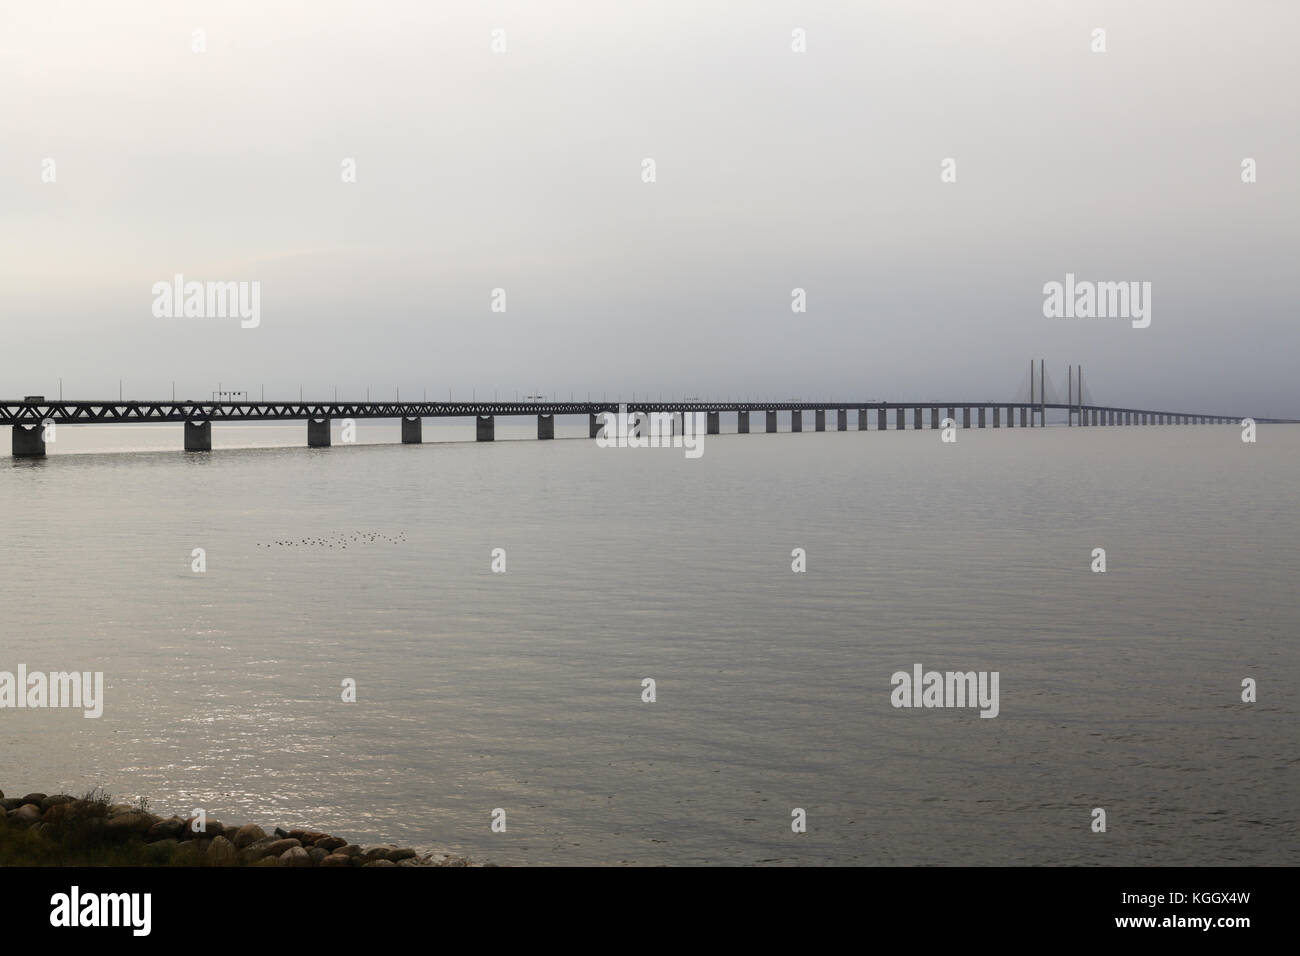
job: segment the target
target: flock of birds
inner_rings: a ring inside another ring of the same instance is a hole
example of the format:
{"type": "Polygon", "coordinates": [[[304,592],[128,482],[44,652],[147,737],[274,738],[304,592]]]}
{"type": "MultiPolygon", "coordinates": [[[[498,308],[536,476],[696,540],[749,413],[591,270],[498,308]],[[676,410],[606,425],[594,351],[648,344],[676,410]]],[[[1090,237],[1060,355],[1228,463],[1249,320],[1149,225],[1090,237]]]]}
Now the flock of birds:
{"type": "Polygon", "coordinates": [[[383,542],[394,544],[406,543],[406,531],[400,531],[395,536],[379,532],[353,532],[349,534],[339,533],[323,537],[310,537],[298,539],[286,539],[265,543],[259,542],[257,547],[314,547],[330,549],[345,550],[350,546],[368,545],[383,542]]]}

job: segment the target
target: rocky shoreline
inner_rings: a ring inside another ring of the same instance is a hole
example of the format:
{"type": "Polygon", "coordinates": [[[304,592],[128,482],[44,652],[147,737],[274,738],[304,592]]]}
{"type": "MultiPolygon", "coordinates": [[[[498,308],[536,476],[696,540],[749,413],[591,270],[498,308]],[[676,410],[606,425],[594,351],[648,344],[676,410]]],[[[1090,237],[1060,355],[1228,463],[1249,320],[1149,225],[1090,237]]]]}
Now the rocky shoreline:
{"type": "MultiPolygon", "coordinates": [[[[147,799],[133,804],[113,803],[110,796],[96,789],[79,798],[66,794],[28,793],[18,798],[7,798],[0,790],[0,836],[5,829],[23,831],[23,854],[45,859],[66,850],[69,860],[98,858],[101,853],[116,854],[110,862],[121,862],[117,857],[134,852],[142,859],[136,865],[208,866],[375,867],[475,866],[469,859],[439,852],[417,853],[416,849],[388,844],[364,846],[321,831],[275,828],[269,835],[257,824],[230,825],[211,819],[151,814],[147,799]]],[[[27,862],[20,854],[17,865],[27,862]]]]}

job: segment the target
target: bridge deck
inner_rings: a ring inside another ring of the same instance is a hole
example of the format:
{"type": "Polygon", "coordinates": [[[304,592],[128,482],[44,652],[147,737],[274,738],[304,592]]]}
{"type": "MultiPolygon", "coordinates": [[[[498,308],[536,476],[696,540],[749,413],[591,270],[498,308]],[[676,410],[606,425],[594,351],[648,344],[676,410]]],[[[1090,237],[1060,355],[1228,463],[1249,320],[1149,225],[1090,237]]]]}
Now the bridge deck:
{"type": "MultiPolygon", "coordinates": [[[[35,424],[47,421],[62,424],[151,423],[217,421],[281,421],[335,419],[416,418],[560,415],[591,415],[619,409],[619,402],[569,402],[547,403],[511,402],[214,402],[61,400],[34,402],[0,400],[0,424],[35,424]]],[[[1241,421],[1244,416],[1098,405],[988,401],[925,401],[899,402],[749,402],[727,401],[701,402],[655,401],[625,402],[628,412],[826,411],[988,408],[1043,409],[1199,418],[1241,421]]],[[[1251,416],[1259,423],[1289,423],[1297,420],[1251,416]]]]}

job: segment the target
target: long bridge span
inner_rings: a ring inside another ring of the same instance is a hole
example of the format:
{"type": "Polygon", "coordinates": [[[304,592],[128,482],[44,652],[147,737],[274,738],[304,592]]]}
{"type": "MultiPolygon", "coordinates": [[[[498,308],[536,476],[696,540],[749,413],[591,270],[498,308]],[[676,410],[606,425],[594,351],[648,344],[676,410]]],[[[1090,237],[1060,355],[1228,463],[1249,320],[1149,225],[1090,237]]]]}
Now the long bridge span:
{"type": "MultiPolygon", "coordinates": [[[[553,439],[555,416],[588,416],[590,438],[600,434],[600,414],[625,408],[629,413],[665,414],[704,413],[707,434],[718,434],[721,413],[736,413],[739,433],[750,433],[750,413],[764,413],[766,433],[777,432],[777,412],[791,412],[791,432],[803,432],[803,414],[812,413],[814,431],[827,431],[827,413],[835,412],[833,431],[847,431],[850,413],[856,413],[857,431],[890,430],[912,428],[940,428],[945,417],[961,428],[1044,427],[1048,411],[1066,411],[1066,425],[1084,427],[1157,425],[1238,424],[1246,417],[1059,402],[926,401],[916,402],[770,401],[514,402],[450,401],[446,402],[232,401],[51,400],[32,395],[22,400],[0,400],[0,425],[12,426],[13,457],[40,457],[46,454],[45,428],[50,425],[183,423],[186,451],[210,451],[213,422],[306,421],[308,446],[329,447],[331,422],[336,419],[400,419],[402,443],[420,444],[424,418],[475,418],[477,441],[492,441],[497,416],[537,416],[537,438],[553,439]]],[[[1294,419],[1252,417],[1256,423],[1295,423],[1294,419]]]]}

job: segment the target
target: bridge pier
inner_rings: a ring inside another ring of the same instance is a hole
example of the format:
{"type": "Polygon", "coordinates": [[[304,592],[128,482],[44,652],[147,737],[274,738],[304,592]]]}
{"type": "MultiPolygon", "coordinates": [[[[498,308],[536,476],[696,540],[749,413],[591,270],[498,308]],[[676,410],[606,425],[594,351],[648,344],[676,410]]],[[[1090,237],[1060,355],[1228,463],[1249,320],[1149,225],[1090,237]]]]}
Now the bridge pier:
{"type": "Polygon", "coordinates": [[[189,451],[211,451],[211,421],[196,422],[187,420],[184,424],[184,450],[189,451]]]}
{"type": "Polygon", "coordinates": [[[422,418],[418,417],[413,418],[403,417],[401,421],[401,443],[406,444],[422,444],[422,418]]]}
{"type": "Polygon", "coordinates": [[[837,409],[837,431],[847,431],[847,409],[837,409]]]}
{"type": "Polygon", "coordinates": [[[896,430],[905,430],[906,426],[905,419],[905,410],[901,407],[896,410],[896,430]]]}
{"type": "Polygon", "coordinates": [[[962,427],[968,430],[971,426],[971,411],[969,407],[963,407],[963,414],[962,427]]]}
{"type": "Polygon", "coordinates": [[[887,410],[883,407],[877,410],[877,430],[882,431],[887,430],[887,410]]]}
{"type": "Polygon", "coordinates": [[[749,411],[740,409],[737,413],[737,434],[747,434],[750,432],[749,417],[749,411]]]}
{"type": "Polygon", "coordinates": [[[1009,406],[1007,409],[1007,428],[1015,428],[1015,409],[1009,406]]]}
{"type": "Polygon", "coordinates": [[[766,413],[766,433],[777,433],[778,429],[778,411],[768,410],[766,413]]]}
{"type": "Polygon", "coordinates": [[[867,431],[869,419],[868,416],[868,410],[864,408],[858,410],[858,431],[867,431]]]}
{"type": "Polygon", "coordinates": [[[537,422],[537,438],[540,440],[554,439],[554,430],[555,422],[553,414],[539,414],[537,422]]]}
{"type": "Polygon", "coordinates": [[[820,432],[824,432],[826,429],[826,414],[824,409],[819,409],[815,411],[815,431],[820,432]]]}
{"type": "Polygon", "coordinates": [[[706,434],[711,435],[718,435],[720,427],[720,413],[717,411],[708,411],[706,414],[706,434]]]}
{"type": "Polygon", "coordinates": [[[589,438],[594,439],[598,437],[600,433],[601,425],[599,416],[593,413],[589,415],[589,438]]]}
{"type": "Polygon", "coordinates": [[[986,427],[986,407],[978,407],[978,427],[982,429],[986,427]]]}
{"type": "Polygon", "coordinates": [[[992,410],[992,428],[1000,428],[1000,407],[994,406],[992,410]]]}
{"type": "Polygon", "coordinates": [[[930,408],[931,414],[931,429],[935,430],[939,429],[939,407],[935,406],[930,408]]]}
{"type": "Polygon", "coordinates": [[[1020,423],[1020,427],[1028,427],[1028,409],[1023,406],[1019,409],[1020,423]]]}
{"type": "Polygon", "coordinates": [[[12,457],[19,458],[46,457],[46,445],[44,437],[44,427],[40,424],[29,426],[14,424],[12,428],[12,457]]]}
{"type": "Polygon", "coordinates": [[[489,416],[478,415],[476,418],[476,441],[493,441],[495,421],[494,416],[489,416]]]}
{"type": "Polygon", "coordinates": [[[792,410],[791,415],[791,432],[802,432],[802,414],[801,410],[792,410]]]}
{"type": "Polygon", "coordinates": [[[951,420],[955,426],[956,422],[955,407],[947,407],[947,418],[951,420]]]}
{"type": "Polygon", "coordinates": [[[331,447],[331,420],[327,418],[321,419],[309,419],[307,420],[308,440],[308,447],[331,447]]]}

